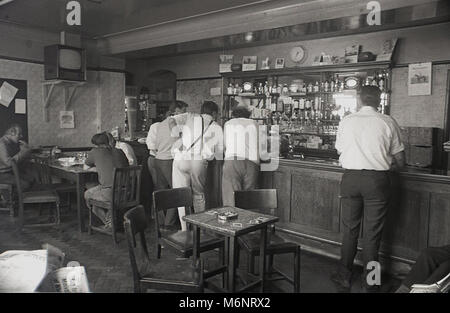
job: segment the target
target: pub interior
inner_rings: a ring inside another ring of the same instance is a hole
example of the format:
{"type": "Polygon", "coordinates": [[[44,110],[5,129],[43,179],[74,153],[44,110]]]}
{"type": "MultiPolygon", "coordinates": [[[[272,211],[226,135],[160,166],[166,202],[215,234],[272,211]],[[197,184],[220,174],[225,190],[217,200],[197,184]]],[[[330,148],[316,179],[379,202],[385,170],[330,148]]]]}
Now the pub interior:
{"type": "Polygon", "coordinates": [[[168,292],[359,293],[447,293],[450,289],[450,23],[450,2],[443,0],[340,0],[336,1],[252,0],[87,0],[71,1],[33,0],[4,0],[0,2],[0,258],[0,292],[90,292],[97,293],[168,292]]]}

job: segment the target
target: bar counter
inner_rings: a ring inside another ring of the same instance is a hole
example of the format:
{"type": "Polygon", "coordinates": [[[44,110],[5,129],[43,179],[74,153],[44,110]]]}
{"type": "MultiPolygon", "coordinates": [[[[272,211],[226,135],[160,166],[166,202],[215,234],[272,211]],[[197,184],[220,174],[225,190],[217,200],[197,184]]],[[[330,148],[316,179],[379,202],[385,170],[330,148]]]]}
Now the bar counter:
{"type": "MultiPolygon", "coordinates": [[[[339,184],[344,171],[336,161],[313,159],[280,159],[278,170],[271,172],[261,172],[260,181],[260,188],[276,188],[278,192],[278,215],[281,219],[277,224],[277,228],[280,234],[291,240],[299,242],[305,250],[336,257],[340,256],[341,234],[341,211],[339,197],[339,184]]],[[[450,177],[417,172],[410,172],[406,171],[399,173],[392,172],[391,177],[392,198],[388,212],[381,245],[381,260],[383,268],[392,273],[397,273],[409,270],[409,265],[415,261],[420,251],[429,246],[438,246],[447,244],[450,237],[450,177]]]]}

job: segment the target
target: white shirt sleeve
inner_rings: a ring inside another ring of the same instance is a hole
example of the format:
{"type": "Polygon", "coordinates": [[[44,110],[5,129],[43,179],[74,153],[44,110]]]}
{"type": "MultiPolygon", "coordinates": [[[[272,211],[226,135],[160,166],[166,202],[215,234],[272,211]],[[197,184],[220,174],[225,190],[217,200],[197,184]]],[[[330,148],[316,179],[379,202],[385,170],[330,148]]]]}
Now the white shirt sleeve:
{"type": "Polygon", "coordinates": [[[157,123],[153,123],[150,127],[146,141],[147,146],[149,150],[156,150],[156,145],[157,131],[157,127],[160,123],[158,121],[157,123]]]}
{"type": "Polygon", "coordinates": [[[133,165],[137,165],[137,159],[134,152],[133,148],[128,144],[123,142],[117,142],[116,144],[116,148],[121,149],[124,153],[128,160],[130,166],[133,165]]]}
{"type": "Polygon", "coordinates": [[[392,122],[392,134],[390,150],[390,155],[394,155],[404,150],[404,145],[401,139],[401,131],[399,126],[395,120],[391,118],[392,122]]]}
{"type": "Polygon", "coordinates": [[[339,124],[337,133],[335,147],[339,154],[341,154],[343,151],[344,142],[343,142],[345,139],[343,135],[344,124],[342,120],[339,124]]]}

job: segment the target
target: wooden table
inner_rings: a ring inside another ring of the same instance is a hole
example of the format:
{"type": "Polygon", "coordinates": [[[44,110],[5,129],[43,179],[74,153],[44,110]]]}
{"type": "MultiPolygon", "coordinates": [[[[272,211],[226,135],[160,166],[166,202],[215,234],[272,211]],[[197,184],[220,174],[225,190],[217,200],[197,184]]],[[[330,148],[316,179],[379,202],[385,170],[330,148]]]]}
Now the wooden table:
{"type": "Polygon", "coordinates": [[[228,277],[227,282],[227,287],[229,292],[236,292],[235,280],[237,264],[237,237],[255,231],[260,230],[261,234],[260,243],[260,252],[259,267],[260,279],[246,286],[238,291],[243,291],[259,284],[261,292],[264,292],[265,272],[265,253],[267,242],[267,226],[278,221],[278,217],[259,213],[234,207],[221,207],[198,213],[187,215],[183,217],[186,222],[193,225],[194,229],[193,240],[194,240],[193,255],[193,261],[195,265],[200,255],[200,229],[211,231],[221,235],[226,236],[225,252],[228,257],[227,264],[228,277]],[[218,221],[217,214],[229,211],[239,213],[236,219],[224,222],[218,221]],[[265,219],[257,223],[251,223],[260,217],[265,219]]]}
{"type": "Polygon", "coordinates": [[[84,199],[84,192],[86,180],[87,177],[93,176],[97,177],[97,173],[95,168],[87,170],[83,169],[83,165],[75,165],[67,167],[63,166],[56,160],[52,160],[47,163],[49,165],[51,174],[58,177],[74,182],[76,184],[77,196],[77,214],[79,230],[80,232],[84,232],[84,214],[86,211],[86,207],[84,199]]]}

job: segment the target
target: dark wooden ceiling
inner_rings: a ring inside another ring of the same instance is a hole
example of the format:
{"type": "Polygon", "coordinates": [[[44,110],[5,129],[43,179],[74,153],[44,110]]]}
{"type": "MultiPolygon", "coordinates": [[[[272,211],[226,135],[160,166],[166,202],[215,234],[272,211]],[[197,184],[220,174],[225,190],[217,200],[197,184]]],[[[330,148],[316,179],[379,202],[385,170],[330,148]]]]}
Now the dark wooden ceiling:
{"type": "Polygon", "coordinates": [[[222,10],[244,5],[263,2],[277,2],[278,0],[173,0],[78,0],[82,8],[82,25],[78,27],[68,27],[65,21],[67,0],[13,0],[0,7],[0,22],[12,23],[55,32],[59,32],[63,30],[80,33],[83,37],[92,38],[146,26],[168,22],[175,20],[204,14],[209,12],[222,10]]]}

